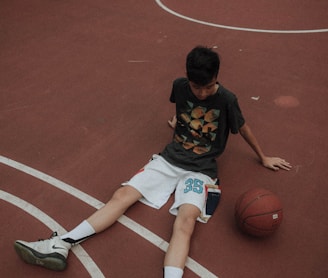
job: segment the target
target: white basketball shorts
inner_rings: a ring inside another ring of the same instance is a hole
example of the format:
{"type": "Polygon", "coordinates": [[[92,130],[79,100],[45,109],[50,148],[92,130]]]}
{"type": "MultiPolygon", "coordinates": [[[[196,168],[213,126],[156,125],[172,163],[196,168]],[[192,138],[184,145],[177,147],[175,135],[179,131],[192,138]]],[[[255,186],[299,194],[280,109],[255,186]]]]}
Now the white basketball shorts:
{"type": "Polygon", "coordinates": [[[128,181],[121,184],[124,185],[128,185],[133,187],[139,191],[143,196],[140,201],[145,204],[158,209],[162,207],[168,200],[171,194],[175,191],[175,199],[174,203],[170,209],[170,213],[177,215],[179,207],[184,204],[192,204],[199,208],[200,214],[197,220],[205,224],[212,215],[218,204],[220,199],[221,191],[220,187],[216,184],[216,180],[204,174],[185,170],[171,164],[159,155],[153,155],[152,160],[141,169],[128,181]]]}

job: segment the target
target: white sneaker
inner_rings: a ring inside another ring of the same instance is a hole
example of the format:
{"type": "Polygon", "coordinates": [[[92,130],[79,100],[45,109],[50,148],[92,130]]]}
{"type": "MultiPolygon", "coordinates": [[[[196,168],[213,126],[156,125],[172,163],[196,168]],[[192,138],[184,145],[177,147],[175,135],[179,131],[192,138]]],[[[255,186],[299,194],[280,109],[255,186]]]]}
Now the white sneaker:
{"type": "Polygon", "coordinates": [[[36,242],[29,242],[18,240],[15,242],[14,247],[18,255],[27,263],[32,264],[39,265],[52,270],[60,271],[65,269],[67,264],[66,261],[69,251],[72,245],[60,239],[56,232],[54,232],[51,238],[44,240],[40,240],[36,242]]]}

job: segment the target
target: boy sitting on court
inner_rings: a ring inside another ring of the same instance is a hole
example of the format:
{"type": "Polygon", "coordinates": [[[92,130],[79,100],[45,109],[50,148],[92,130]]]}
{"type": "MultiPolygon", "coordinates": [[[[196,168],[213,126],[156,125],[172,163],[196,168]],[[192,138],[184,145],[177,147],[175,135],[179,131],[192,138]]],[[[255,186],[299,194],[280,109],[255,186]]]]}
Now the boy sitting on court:
{"type": "Polygon", "coordinates": [[[218,202],[218,198],[207,199],[207,187],[214,191],[218,191],[217,178],[218,178],[216,158],[224,151],[229,133],[235,134],[239,132],[245,140],[255,152],[263,166],[274,170],[283,169],[287,170],[291,168],[290,164],[281,158],[269,157],[264,154],[250,128],[246,123],[240,109],[236,96],[221,85],[217,80],[220,64],[219,55],[211,49],[202,46],[194,48],[188,55],[186,62],[187,78],[176,79],[173,83],[170,101],[176,104],[176,116],[171,124],[174,128],[174,134],[172,142],[167,145],[160,155],[154,155],[147,165],[114,193],[108,203],[71,231],[64,235],[58,236],[55,232],[51,239],[34,242],[27,242],[19,240],[15,241],[15,248],[19,256],[25,261],[32,264],[38,264],[53,270],[65,270],[67,257],[71,247],[108,228],[133,204],[139,200],[158,209],[166,203],[171,194],[175,191],[175,201],[169,211],[176,216],[170,243],[164,261],[164,277],[182,277],[185,264],[188,255],[190,242],[196,221],[207,222],[218,202]]]}

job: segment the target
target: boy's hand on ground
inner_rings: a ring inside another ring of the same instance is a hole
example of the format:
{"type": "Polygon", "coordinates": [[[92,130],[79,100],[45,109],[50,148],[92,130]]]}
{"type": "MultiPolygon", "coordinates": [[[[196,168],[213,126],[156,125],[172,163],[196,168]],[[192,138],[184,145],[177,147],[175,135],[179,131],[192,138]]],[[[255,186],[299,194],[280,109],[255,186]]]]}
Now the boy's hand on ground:
{"type": "Polygon", "coordinates": [[[168,120],[168,122],[169,126],[173,129],[175,129],[177,121],[176,115],[174,115],[171,120],[168,120]]]}
{"type": "Polygon", "coordinates": [[[279,171],[277,170],[282,169],[289,171],[292,167],[290,163],[281,158],[277,157],[265,157],[262,161],[263,166],[264,166],[275,171],[279,171]]]}

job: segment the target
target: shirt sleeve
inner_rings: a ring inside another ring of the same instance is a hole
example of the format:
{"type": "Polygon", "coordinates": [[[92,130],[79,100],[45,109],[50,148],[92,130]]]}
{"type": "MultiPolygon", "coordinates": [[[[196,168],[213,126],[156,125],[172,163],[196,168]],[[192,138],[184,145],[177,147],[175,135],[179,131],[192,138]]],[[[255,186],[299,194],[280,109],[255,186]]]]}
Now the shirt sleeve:
{"type": "Polygon", "coordinates": [[[173,82],[170,98],[169,99],[171,103],[176,103],[175,94],[175,85],[176,81],[174,82],[173,82]]]}
{"type": "Polygon", "coordinates": [[[229,106],[228,111],[228,119],[231,133],[236,134],[238,133],[240,128],[244,125],[245,121],[238,103],[237,97],[229,106]]]}

